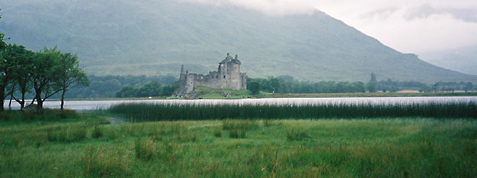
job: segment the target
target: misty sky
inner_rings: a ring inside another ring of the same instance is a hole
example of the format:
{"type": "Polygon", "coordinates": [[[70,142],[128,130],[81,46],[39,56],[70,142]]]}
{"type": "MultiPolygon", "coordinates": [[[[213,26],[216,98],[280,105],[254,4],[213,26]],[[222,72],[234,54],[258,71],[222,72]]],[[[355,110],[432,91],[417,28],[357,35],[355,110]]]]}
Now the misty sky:
{"type": "Polygon", "coordinates": [[[423,53],[444,50],[449,50],[466,46],[477,45],[477,0],[409,0],[335,0],[183,0],[186,1],[197,2],[218,5],[231,5],[259,11],[265,14],[270,15],[309,14],[316,8],[335,18],[340,20],[364,33],[377,39],[384,44],[404,53],[414,53],[418,54],[423,53]]]}

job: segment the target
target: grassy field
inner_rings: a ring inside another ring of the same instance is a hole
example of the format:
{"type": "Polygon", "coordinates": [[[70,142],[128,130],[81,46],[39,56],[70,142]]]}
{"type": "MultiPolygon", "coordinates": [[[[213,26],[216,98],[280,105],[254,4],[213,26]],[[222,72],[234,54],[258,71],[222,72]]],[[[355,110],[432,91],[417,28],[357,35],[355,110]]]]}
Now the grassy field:
{"type": "MultiPolygon", "coordinates": [[[[78,114],[68,119],[35,120],[18,122],[14,120],[0,122],[0,177],[477,177],[477,122],[473,119],[462,119],[402,118],[290,120],[241,120],[171,121],[132,123],[113,125],[107,123],[106,116],[78,114]]],[[[16,118],[21,117],[18,113],[13,113],[16,118]]]]}

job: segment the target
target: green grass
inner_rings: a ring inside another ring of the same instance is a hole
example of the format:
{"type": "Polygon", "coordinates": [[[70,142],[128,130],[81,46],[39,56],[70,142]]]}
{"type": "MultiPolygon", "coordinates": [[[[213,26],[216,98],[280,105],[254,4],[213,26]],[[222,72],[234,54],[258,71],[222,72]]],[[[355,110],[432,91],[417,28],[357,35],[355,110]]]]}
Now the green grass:
{"type": "Polygon", "coordinates": [[[358,104],[323,104],[315,105],[311,104],[299,105],[288,104],[278,105],[268,104],[258,105],[239,105],[225,104],[221,105],[207,104],[202,105],[172,104],[129,103],[125,103],[114,105],[109,108],[109,112],[122,116],[133,122],[150,121],[200,120],[229,119],[314,119],[337,118],[351,119],[356,118],[371,118],[394,117],[421,117],[444,118],[477,118],[477,103],[471,102],[467,103],[434,103],[412,104],[392,104],[388,105],[358,104]]]}
{"type": "Polygon", "coordinates": [[[254,97],[259,98],[317,98],[340,97],[418,97],[451,96],[477,96],[477,92],[471,92],[465,93],[461,92],[449,93],[288,93],[269,93],[261,92],[261,94],[257,96],[254,97]]]}
{"type": "Polygon", "coordinates": [[[105,116],[90,116],[67,121],[63,120],[52,122],[18,122],[0,125],[0,177],[88,177],[476,177],[477,151],[476,143],[477,135],[477,125],[475,120],[461,119],[446,120],[427,118],[403,118],[300,120],[250,120],[168,121],[103,125],[105,116]],[[61,142],[50,138],[49,132],[54,131],[70,133],[75,131],[79,128],[85,129],[87,135],[81,139],[61,142]],[[245,136],[230,137],[230,132],[236,129],[246,131],[245,136]]]}
{"type": "Polygon", "coordinates": [[[232,99],[251,98],[256,96],[251,95],[249,90],[241,90],[221,89],[217,89],[202,87],[198,87],[195,91],[199,94],[195,97],[197,98],[206,99],[232,99]]]}

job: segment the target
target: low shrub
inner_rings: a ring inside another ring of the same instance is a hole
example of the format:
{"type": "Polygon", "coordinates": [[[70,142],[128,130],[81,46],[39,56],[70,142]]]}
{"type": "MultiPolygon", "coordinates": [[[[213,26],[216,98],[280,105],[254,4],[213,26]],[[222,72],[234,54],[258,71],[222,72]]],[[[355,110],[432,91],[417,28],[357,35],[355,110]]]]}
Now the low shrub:
{"type": "Polygon", "coordinates": [[[257,121],[249,120],[237,120],[225,119],[224,121],[223,119],[223,124],[222,126],[223,130],[246,130],[244,131],[249,130],[259,127],[258,126],[256,122],[257,121]]]}
{"type": "Polygon", "coordinates": [[[77,142],[81,141],[85,139],[87,134],[87,128],[83,126],[78,126],[80,127],[75,127],[65,128],[57,130],[49,129],[47,131],[47,140],[51,142],[56,142],[54,141],[63,142],[77,142]]]}
{"type": "Polygon", "coordinates": [[[287,130],[286,135],[286,137],[288,141],[301,141],[307,139],[311,139],[311,137],[307,132],[303,131],[291,130],[293,131],[288,132],[287,130]]]}
{"type": "Polygon", "coordinates": [[[245,138],[246,136],[246,130],[242,129],[232,129],[231,131],[230,129],[229,136],[231,138],[245,138]]]}
{"type": "Polygon", "coordinates": [[[153,141],[151,140],[137,139],[135,142],[135,148],[136,158],[146,161],[148,161],[152,158],[155,151],[155,145],[153,141]]]}
{"type": "Polygon", "coordinates": [[[95,126],[92,133],[92,138],[99,138],[103,136],[103,128],[99,126],[95,126]]]}
{"type": "Polygon", "coordinates": [[[222,137],[222,131],[217,129],[218,130],[214,130],[214,136],[217,137],[222,137]]]}

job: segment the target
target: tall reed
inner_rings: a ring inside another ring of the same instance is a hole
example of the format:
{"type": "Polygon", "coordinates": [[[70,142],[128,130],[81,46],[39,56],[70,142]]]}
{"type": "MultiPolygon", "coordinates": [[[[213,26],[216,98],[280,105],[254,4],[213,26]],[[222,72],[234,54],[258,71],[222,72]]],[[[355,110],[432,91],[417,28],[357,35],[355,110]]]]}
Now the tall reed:
{"type": "Polygon", "coordinates": [[[383,104],[379,105],[373,104],[324,104],[314,105],[312,104],[298,105],[285,104],[281,105],[267,104],[245,105],[236,105],[228,104],[216,105],[212,104],[206,105],[168,104],[134,103],[125,103],[114,105],[109,108],[109,112],[125,117],[128,120],[133,122],[150,121],[166,121],[189,120],[213,120],[217,119],[222,120],[227,118],[234,119],[307,119],[338,118],[348,119],[355,118],[418,117],[441,118],[477,118],[477,103],[472,102],[466,103],[425,103],[403,104],[383,104]]]}

